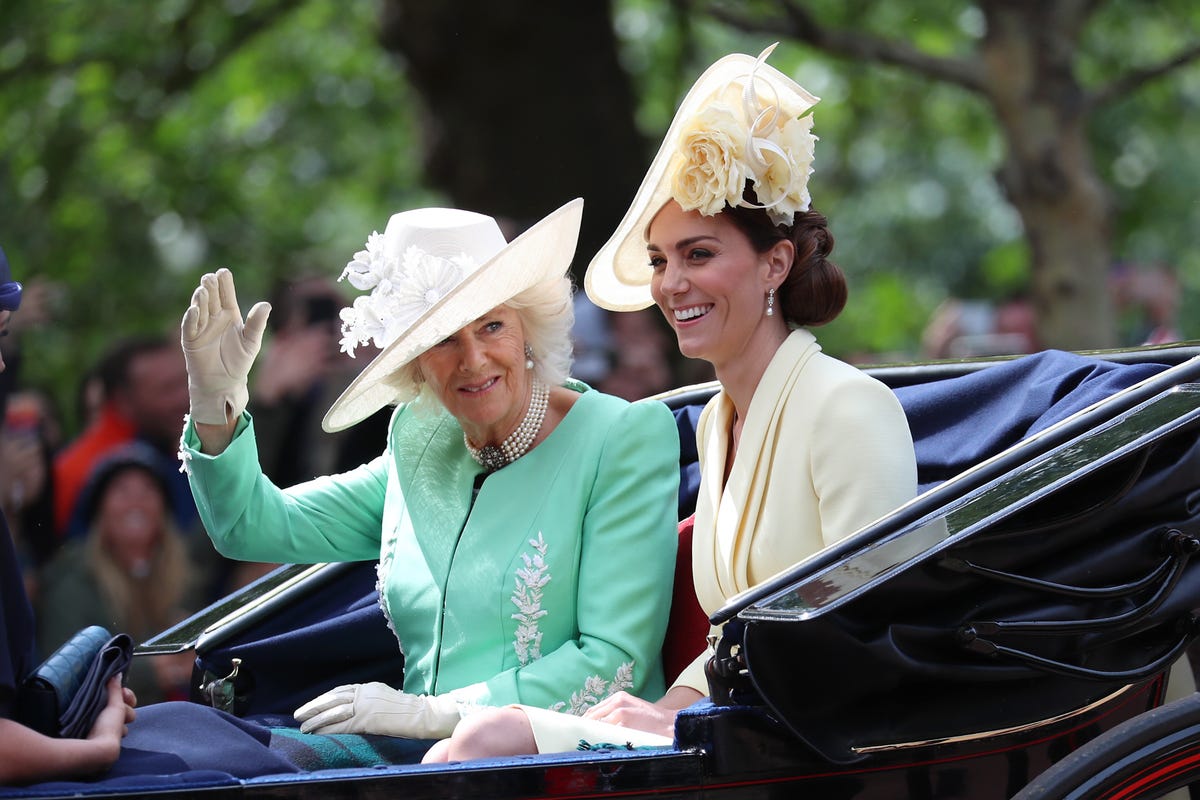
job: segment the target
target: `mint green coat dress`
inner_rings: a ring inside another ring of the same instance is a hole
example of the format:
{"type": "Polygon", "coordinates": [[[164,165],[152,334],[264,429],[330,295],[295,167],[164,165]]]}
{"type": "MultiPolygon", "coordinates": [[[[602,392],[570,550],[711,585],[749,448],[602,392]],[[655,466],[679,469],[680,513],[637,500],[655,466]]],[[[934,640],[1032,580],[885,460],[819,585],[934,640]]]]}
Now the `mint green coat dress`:
{"type": "Polygon", "coordinates": [[[279,490],[260,471],[250,415],[244,416],[229,447],[217,457],[202,455],[191,423],[185,429],[181,452],[203,523],[221,554],[244,560],[303,563],[378,559],[380,603],[405,655],[404,691],[419,694],[455,693],[488,706],[517,703],[579,713],[619,689],[655,699],[664,691],[660,654],[669,609],[676,544],[679,436],[671,412],[658,401],[629,402],[571,383],[582,395],[546,439],[522,458],[486,477],[472,501],[474,482],[483,471],[465,449],[461,427],[448,413],[396,408],[385,453],[355,470],[279,490]]]}

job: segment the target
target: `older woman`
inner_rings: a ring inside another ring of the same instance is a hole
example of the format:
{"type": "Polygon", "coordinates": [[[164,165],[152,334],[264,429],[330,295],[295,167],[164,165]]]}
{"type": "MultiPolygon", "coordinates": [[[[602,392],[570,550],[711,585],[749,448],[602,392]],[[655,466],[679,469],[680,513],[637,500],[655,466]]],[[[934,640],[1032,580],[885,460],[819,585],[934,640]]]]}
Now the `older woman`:
{"type": "MultiPolygon", "coordinates": [[[[813,158],[812,107],[818,100],[789,78],[764,63],[772,47],[757,58],[736,54],[720,60],[701,76],[684,100],[623,222],[590,264],[585,282],[592,301],[612,311],[632,311],[656,304],[675,331],[682,354],[711,362],[722,387],[700,416],[697,432],[701,477],[694,526],[692,575],[701,606],[709,615],[734,596],[893,510],[916,495],[916,463],[910,432],[897,398],[882,384],[824,353],[808,328],[832,321],[843,308],[848,292],[842,273],[829,259],[834,242],[824,217],[810,208],[808,181],[813,158]]],[[[709,693],[703,667],[710,653],[697,641],[695,660],[656,703],[620,693],[597,704],[580,721],[534,708],[505,708],[479,715],[428,754],[428,761],[574,748],[579,740],[669,746],[676,712],[709,693]]]]}
{"type": "Polygon", "coordinates": [[[397,404],[383,453],[358,469],[280,490],[263,475],[256,459],[253,420],[245,413],[247,373],[259,346],[269,307],[259,302],[242,321],[229,271],[204,275],[181,324],[189,372],[192,409],[181,451],[205,526],[221,552],[244,560],[305,562],[378,559],[380,604],[405,656],[403,689],[377,684],[340,686],[296,710],[304,732],[385,734],[420,739],[448,736],[466,708],[517,702],[578,713],[617,691],[657,695],[662,687],[660,656],[674,560],[679,443],[672,415],[659,403],[628,403],[569,380],[571,289],[565,274],[578,234],[582,201],[573,201],[507,244],[493,218],[454,209],[423,209],[398,213],[348,265],[342,276],[369,293],[342,312],[347,352],[371,341],[382,349],[331,408],[323,423],[327,431],[346,428],[387,404],[397,404]]]}

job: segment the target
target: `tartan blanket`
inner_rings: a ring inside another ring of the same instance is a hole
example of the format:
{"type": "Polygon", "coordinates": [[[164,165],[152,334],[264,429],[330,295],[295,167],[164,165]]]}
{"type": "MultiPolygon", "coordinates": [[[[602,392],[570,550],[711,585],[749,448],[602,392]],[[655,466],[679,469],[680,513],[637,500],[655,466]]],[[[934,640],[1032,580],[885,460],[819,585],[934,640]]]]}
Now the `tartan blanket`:
{"type": "Polygon", "coordinates": [[[322,769],[364,767],[385,764],[416,764],[436,740],[418,740],[380,735],[336,734],[329,735],[301,733],[297,727],[269,727],[270,734],[269,747],[271,751],[284,757],[302,771],[312,771],[322,769]]]}

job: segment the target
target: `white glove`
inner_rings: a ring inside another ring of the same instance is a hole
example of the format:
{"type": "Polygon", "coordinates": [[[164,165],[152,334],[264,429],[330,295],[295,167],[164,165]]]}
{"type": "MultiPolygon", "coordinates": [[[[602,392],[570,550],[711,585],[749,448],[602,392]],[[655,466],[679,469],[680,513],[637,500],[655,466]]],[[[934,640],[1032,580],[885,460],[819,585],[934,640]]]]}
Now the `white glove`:
{"type": "Polygon", "coordinates": [[[181,323],[181,342],[188,373],[191,418],[194,422],[222,425],[239,416],[248,402],[247,376],[260,347],[271,305],[264,302],[255,304],[243,323],[231,272],[222,267],[215,273],[204,274],[181,323]]]}
{"type": "Polygon", "coordinates": [[[463,715],[459,702],[452,695],[412,695],[378,682],[340,686],[321,695],[297,709],[293,715],[301,724],[301,732],[328,734],[355,733],[380,734],[417,739],[439,739],[449,737],[463,715]]]}

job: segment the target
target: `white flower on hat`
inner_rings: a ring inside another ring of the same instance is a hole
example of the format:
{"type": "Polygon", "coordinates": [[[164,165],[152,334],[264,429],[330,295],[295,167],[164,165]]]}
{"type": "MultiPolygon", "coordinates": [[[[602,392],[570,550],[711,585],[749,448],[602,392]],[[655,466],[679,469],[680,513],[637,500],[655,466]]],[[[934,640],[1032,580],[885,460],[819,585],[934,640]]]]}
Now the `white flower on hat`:
{"type": "Polygon", "coordinates": [[[343,337],[340,341],[340,350],[353,358],[355,349],[367,344],[378,337],[382,339],[383,327],[382,322],[372,310],[369,297],[364,296],[355,299],[352,307],[343,308],[339,314],[342,324],[343,337]]]}
{"type": "Polygon", "coordinates": [[[414,322],[446,296],[476,264],[466,253],[450,258],[442,258],[411,244],[399,259],[392,255],[385,236],[374,231],[368,238],[365,250],[357,252],[346,266],[338,280],[347,280],[357,289],[370,291],[369,295],[357,297],[352,306],[341,311],[342,331],[341,350],[352,357],[356,348],[372,341],[380,350],[397,339],[414,322]]]}
{"type": "Polygon", "coordinates": [[[390,302],[394,323],[402,330],[426,311],[437,303],[459,283],[467,270],[474,266],[474,261],[464,253],[449,259],[439,257],[426,252],[415,246],[409,246],[404,254],[402,267],[391,288],[390,302]]]}
{"type": "Polygon", "coordinates": [[[353,258],[347,265],[338,280],[346,279],[359,291],[368,291],[374,288],[380,280],[390,275],[394,268],[394,260],[387,257],[384,237],[377,232],[372,232],[368,238],[365,251],[356,252],[353,258]]]}
{"type": "Polygon", "coordinates": [[[773,86],[764,81],[771,96],[763,96],[755,82],[755,71],[774,47],[763,52],[740,86],[734,81],[717,90],[682,127],[677,141],[671,188],[672,196],[684,210],[697,210],[708,217],[717,214],[726,205],[764,208],[776,224],[790,224],[797,212],[807,211],[811,203],[807,180],[812,171],[816,138],[812,133],[811,104],[786,109],[773,86]],[[742,199],[747,180],[753,180],[759,206],[742,199]]]}

